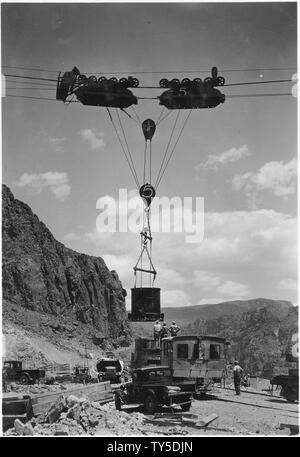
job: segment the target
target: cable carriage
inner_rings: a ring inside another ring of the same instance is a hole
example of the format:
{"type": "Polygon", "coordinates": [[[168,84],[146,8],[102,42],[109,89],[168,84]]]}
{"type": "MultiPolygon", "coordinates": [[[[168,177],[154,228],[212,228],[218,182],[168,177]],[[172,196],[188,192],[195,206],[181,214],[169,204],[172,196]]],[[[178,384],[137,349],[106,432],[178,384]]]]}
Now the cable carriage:
{"type": "Polygon", "coordinates": [[[137,97],[127,88],[132,87],[138,87],[139,83],[138,79],[131,77],[118,79],[113,77],[108,79],[106,77],[102,76],[97,79],[97,77],[93,75],[88,77],[80,73],[78,69],[75,66],[71,72],[65,72],[62,76],[59,74],[57,82],[56,100],[61,100],[65,103],[68,97],[75,94],[77,98],[82,104],[92,106],[117,108],[124,109],[129,107],[138,103],[137,97]]]}
{"type": "Polygon", "coordinates": [[[161,310],[160,288],[154,286],[157,273],[152,260],[151,205],[159,185],[191,113],[192,109],[205,108],[212,108],[225,101],[225,95],[215,88],[225,84],[225,79],[219,76],[216,66],[212,68],[211,77],[205,78],[203,82],[200,78],[192,80],[185,78],[181,81],[174,79],[170,81],[163,78],[160,82],[160,87],[168,89],[158,97],[163,108],[156,122],[149,118],[141,122],[132,105],[137,104],[138,99],[128,88],[139,86],[139,81],[132,77],[118,79],[114,77],[109,78],[83,75],[75,66],[72,71],[58,76],[56,99],[68,102],[68,97],[75,95],[83,105],[105,107],[111,121],[144,205],[143,225],[140,233],[141,241],[141,251],[134,269],[135,284],[131,291],[131,312],[128,316],[129,320],[137,322],[154,321],[164,317],[161,310]],[[156,180],[152,182],[152,140],[157,127],[170,113],[163,115],[165,108],[178,111],[158,173],[156,180]],[[118,109],[136,122],[142,129],[145,139],[142,184],[140,182],[131,153],[118,109]],[[183,120],[180,119],[182,126],[176,140],[175,130],[180,116],[180,110],[189,109],[187,116],[183,115],[183,120]],[[131,106],[136,118],[132,117],[125,109],[131,106]],[[117,108],[113,114],[110,108],[117,108]],[[144,280],[147,275],[148,281],[144,280]]]}
{"type": "Polygon", "coordinates": [[[225,84],[225,79],[218,75],[217,67],[212,67],[211,77],[207,77],[202,81],[199,77],[192,80],[185,78],[181,81],[178,79],[174,79],[170,81],[164,78],[160,82],[160,87],[167,88],[170,89],[162,93],[159,97],[160,104],[171,110],[178,109],[194,109],[213,108],[225,102],[225,95],[223,94],[217,89],[214,88],[225,84]]]}

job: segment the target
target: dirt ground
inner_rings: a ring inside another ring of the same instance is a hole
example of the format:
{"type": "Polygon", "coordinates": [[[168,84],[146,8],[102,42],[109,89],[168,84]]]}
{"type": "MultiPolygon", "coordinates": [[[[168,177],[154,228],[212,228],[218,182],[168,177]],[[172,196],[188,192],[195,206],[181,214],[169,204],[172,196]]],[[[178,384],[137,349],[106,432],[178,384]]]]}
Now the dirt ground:
{"type": "MultiPolygon", "coordinates": [[[[204,398],[194,400],[189,413],[182,413],[179,406],[176,414],[170,413],[170,410],[164,410],[163,414],[149,415],[144,414],[142,407],[135,405],[122,405],[122,411],[116,411],[114,401],[102,405],[95,402],[91,403],[83,399],[78,399],[72,395],[68,396],[67,391],[62,390],[62,394],[66,396],[68,407],[55,422],[50,424],[38,418],[32,418],[30,430],[32,435],[55,435],[59,434],[72,435],[117,436],[188,436],[234,436],[257,435],[264,436],[291,435],[290,430],[287,426],[280,428],[281,424],[298,424],[298,402],[290,403],[280,397],[278,391],[273,396],[250,388],[246,391],[242,391],[239,397],[231,387],[225,388],[215,387],[214,391],[204,398]],[[194,424],[198,421],[213,414],[217,416],[209,425],[201,428],[194,424]],[[187,423],[186,421],[193,419],[194,423],[187,423]]],[[[21,434],[16,427],[6,431],[5,436],[15,436],[21,434]]],[[[34,386],[23,386],[30,394],[34,386]]],[[[54,390],[54,387],[59,387],[61,392],[61,386],[45,386],[54,390]]]]}
{"type": "MultiPolygon", "coordinates": [[[[193,436],[204,435],[217,435],[221,436],[226,435],[285,435],[290,435],[290,429],[286,427],[280,430],[280,424],[298,424],[298,413],[299,406],[297,402],[290,403],[277,395],[273,397],[265,394],[248,392],[242,392],[240,396],[236,395],[234,390],[224,389],[217,389],[213,394],[204,399],[198,400],[194,400],[190,412],[197,415],[201,418],[212,414],[217,414],[218,418],[205,428],[200,429],[190,425],[186,426],[184,425],[176,426],[179,435],[193,436]]],[[[151,433],[146,427],[142,434],[147,435],[154,433],[152,435],[176,434],[176,430],[172,426],[172,422],[168,423],[168,419],[160,425],[153,424],[151,433]]],[[[123,410],[129,413],[138,410],[127,405],[123,410]]],[[[97,430],[96,434],[101,434],[101,430],[97,430]]]]}

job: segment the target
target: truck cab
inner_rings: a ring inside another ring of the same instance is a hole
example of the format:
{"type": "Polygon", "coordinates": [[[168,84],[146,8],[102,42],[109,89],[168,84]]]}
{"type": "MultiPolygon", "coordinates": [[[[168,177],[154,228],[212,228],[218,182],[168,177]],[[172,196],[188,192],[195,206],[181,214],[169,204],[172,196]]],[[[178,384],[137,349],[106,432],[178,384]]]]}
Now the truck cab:
{"type": "Polygon", "coordinates": [[[196,391],[199,393],[209,390],[212,386],[214,382],[220,382],[224,376],[226,367],[226,342],[225,338],[210,336],[177,336],[171,337],[163,338],[161,344],[161,364],[170,366],[174,380],[189,384],[196,384],[196,391]]]}
{"type": "Polygon", "coordinates": [[[212,336],[177,336],[162,338],[160,348],[155,344],[154,340],[143,338],[135,339],[135,351],[132,355],[132,367],[136,368],[141,367],[158,365],[162,365],[170,367],[173,381],[177,383],[185,390],[195,391],[200,394],[206,392],[212,388],[214,382],[221,382],[225,375],[226,371],[226,366],[227,346],[230,344],[223,338],[212,336]]]}

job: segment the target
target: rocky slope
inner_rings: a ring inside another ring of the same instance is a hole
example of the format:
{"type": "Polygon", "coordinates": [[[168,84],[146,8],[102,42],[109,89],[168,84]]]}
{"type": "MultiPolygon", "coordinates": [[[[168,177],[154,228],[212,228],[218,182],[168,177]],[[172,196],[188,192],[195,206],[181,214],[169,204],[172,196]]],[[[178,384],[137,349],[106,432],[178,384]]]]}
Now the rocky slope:
{"type": "MultiPolygon", "coordinates": [[[[13,194],[7,186],[3,185],[2,194],[2,210],[3,226],[2,230],[3,248],[3,268],[2,275],[4,324],[6,318],[21,326],[27,316],[31,315],[27,328],[34,324],[39,327],[39,321],[48,315],[48,323],[56,333],[72,335],[76,326],[89,329],[89,334],[93,333],[93,343],[101,343],[105,339],[109,339],[122,345],[126,345],[130,339],[130,328],[127,321],[125,306],[125,292],[116,272],[109,270],[102,258],[81,254],[67,248],[55,239],[51,233],[26,204],[14,198],[13,194]],[[25,309],[31,313],[24,313],[25,309]]],[[[31,330],[43,333],[43,328],[31,330]]]]}
{"type": "MultiPolygon", "coordinates": [[[[264,306],[260,306],[241,313],[221,316],[214,319],[201,318],[190,324],[183,329],[184,334],[201,334],[221,336],[227,338],[231,343],[231,352],[232,358],[237,358],[243,367],[251,373],[267,377],[271,376],[274,370],[287,365],[286,358],[286,354],[291,353],[291,336],[298,331],[298,308],[287,302],[282,306],[282,302],[270,301],[266,301],[264,306]]],[[[262,305],[263,299],[260,299],[262,305]]]]}
{"type": "Polygon", "coordinates": [[[256,299],[231,301],[214,304],[192,306],[180,308],[176,307],[169,307],[162,310],[165,314],[165,319],[169,321],[174,319],[183,326],[191,323],[191,316],[193,316],[194,321],[198,319],[204,319],[208,320],[220,318],[226,316],[241,316],[243,313],[256,310],[267,307],[279,317],[287,312],[292,306],[291,302],[283,300],[275,300],[264,298],[258,298],[256,299]]]}

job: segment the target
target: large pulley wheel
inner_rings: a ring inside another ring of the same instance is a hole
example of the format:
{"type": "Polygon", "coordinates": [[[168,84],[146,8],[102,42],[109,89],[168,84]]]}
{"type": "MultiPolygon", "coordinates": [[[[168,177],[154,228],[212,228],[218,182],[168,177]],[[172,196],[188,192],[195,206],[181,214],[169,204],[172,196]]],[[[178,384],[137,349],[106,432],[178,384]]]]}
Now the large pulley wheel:
{"type": "Polygon", "coordinates": [[[150,184],[147,183],[140,187],[139,193],[141,197],[147,206],[149,207],[152,201],[156,194],[154,187],[150,184]]]}

